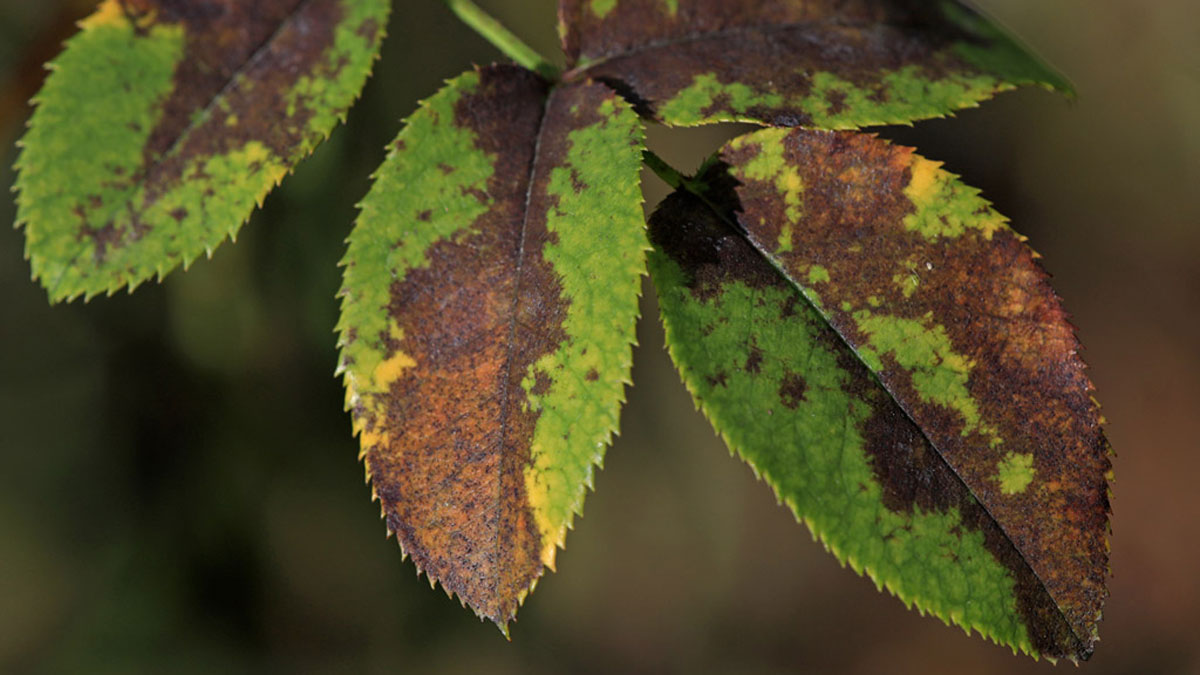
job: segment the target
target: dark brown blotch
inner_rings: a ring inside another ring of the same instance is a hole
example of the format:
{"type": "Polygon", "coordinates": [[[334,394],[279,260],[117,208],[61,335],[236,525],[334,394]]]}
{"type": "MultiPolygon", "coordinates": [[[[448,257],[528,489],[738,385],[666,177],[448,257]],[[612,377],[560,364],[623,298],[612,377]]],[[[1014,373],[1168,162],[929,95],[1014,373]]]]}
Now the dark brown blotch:
{"type": "Polygon", "coordinates": [[[746,371],[753,374],[758,374],[761,370],[761,365],[763,361],[763,351],[757,345],[752,343],[749,349],[749,353],[744,367],[746,371]]]}
{"type": "Polygon", "coordinates": [[[800,403],[806,401],[807,383],[804,377],[798,373],[792,372],[785,372],[784,376],[781,381],[779,392],[781,403],[786,407],[793,410],[799,407],[800,403]]]}

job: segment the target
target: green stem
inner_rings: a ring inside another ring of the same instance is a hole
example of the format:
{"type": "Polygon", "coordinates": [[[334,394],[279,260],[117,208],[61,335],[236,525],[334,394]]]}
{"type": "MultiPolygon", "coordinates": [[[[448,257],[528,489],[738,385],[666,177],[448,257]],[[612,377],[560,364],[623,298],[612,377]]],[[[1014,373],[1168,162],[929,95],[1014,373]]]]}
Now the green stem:
{"type": "Polygon", "coordinates": [[[481,9],[471,0],[444,0],[449,8],[464,22],[516,63],[543,76],[552,81],[558,80],[560,74],[557,68],[541,55],[526,44],[494,18],[481,9]]]}
{"type": "Polygon", "coordinates": [[[674,189],[678,189],[687,185],[688,181],[682,174],[651,150],[647,149],[643,151],[643,162],[649,168],[662,180],[674,189]]]}
{"type": "Polygon", "coordinates": [[[675,190],[683,189],[697,198],[708,207],[720,218],[739,232],[743,231],[733,214],[721,208],[708,197],[708,185],[701,180],[685,176],[655,153],[646,148],[643,152],[643,164],[649,168],[662,180],[675,190]]]}

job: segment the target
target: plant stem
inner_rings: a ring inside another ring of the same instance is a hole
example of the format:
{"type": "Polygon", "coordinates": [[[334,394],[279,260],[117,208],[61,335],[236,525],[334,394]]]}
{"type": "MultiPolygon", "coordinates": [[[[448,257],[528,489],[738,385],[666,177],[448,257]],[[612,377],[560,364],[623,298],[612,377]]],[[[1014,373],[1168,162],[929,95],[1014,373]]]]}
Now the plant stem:
{"type": "Polygon", "coordinates": [[[649,168],[662,180],[675,190],[682,189],[697,198],[714,212],[719,218],[738,232],[745,232],[731,212],[722,208],[712,201],[709,196],[709,186],[702,180],[685,176],[651,150],[645,149],[643,153],[643,164],[649,168]]]}
{"type": "Polygon", "coordinates": [[[647,149],[643,151],[643,162],[649,168],[662,180],[675,190],[685,186],[688,182],[686,178],[677,170],[651,150],[647,149]]]}
{"type": "Polygon", "coordinates": [[[527,45],[498,21],[476,5],[472,0],[444,0],[449,8],[464,22],[517,64],[534,71],[552,81],[556,81],[560,74],[557,68],[540,54],[527,45]]]}

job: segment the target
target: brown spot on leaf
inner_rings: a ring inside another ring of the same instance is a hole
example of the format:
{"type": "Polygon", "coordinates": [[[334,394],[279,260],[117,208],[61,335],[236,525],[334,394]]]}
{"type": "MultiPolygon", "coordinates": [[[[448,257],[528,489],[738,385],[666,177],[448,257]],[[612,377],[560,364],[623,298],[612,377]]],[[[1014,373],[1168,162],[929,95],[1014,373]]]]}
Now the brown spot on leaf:
{"type": "Polygon", "coordinates": [[[800,403],[806,400],[805,395],[807,391],[807,384],[803,376],[797,373],[786,372],[780,384],[779,393],[782,404],[789,409],[796,409],[800,403]]]}
{"type": "Polygon", "coordinates": [[[537,415],[522,404],[525,394],[521,384],[530,365],[561,341],[559,291],[551,271],[536,259],[519,259],[526,194],[534,165],[533,148],[543,117],[546,87],[543,81],[510,68],[483,69],[478,90],[458,101],[456,124],[472,129],[481,150],[496,158],[495,170],[486,190],[494,196],[494,206],[472,225],[470,238],[437,242],[426,254],[437,266],[414,269],[392,287],[389,311],[406,338],[388,348],[405,352],[419,366],[403,371],[387,395],[387,418],[368,422],[386,432],[390,443],[369,448],[365,457],[389,525],[417,566],[484,615],[503,624],[515,614],[518,598],[541,573],[540,540],[524,494],[524,468],[529,460],[528,447],[537,415]]]}
{"type": "Polygon", "coordinates": [[[754,374],[758,374],[761,370],[761,366],[763,359],[763,352],[756,344],[751,344],[749,350],[749,355],[744,367],[747,372],[754,374]]]}
{"type": "Polygon", "coordinates": [[[744,248],[720,245],[728,236],[727,232],[714,226],[712,222],[713,207],[725,214],[733,214],[741,208],[734,190],[736,182],[728,173],[726,165],[717,162],[701,177],[707,185],[706,196],[707,204],[683,192],[677,192],[667,197],[662,208],[657,209],[651,222],[651,239],[689,275],[688,287],[697,298],[707,300],[724,291],[726,270],[735,269],[737,273],[729,273],[739,282],[753,288],[758,288],[776,283],[778,275],[770,270],[764,271],[757,259],[757,254],[747,257],[744,248]],[[709,245],[697,245],[698,239],[709,245]]]}
{"type": "Polygon", "coordinates": [[[369,43],[373,43],[379,31],[379,26],[377,21],[373,18],[368,18],[360,24],[355,33],[369,43]]]}
{"type": "Polygon", "coordinates": [[[548,394],[552,385],[552,381],[548,374],[543,371],[538,371],[535,376],[534,386],[530,390],[530,394],[537,396],[544,396],[548,394]]]}
{"type": "Polygon", "coordinates": [[[710,387],[726,387],[728,382],[728,374],[725,370],[720,370],[711,376],[706,376],[706,379],[710,387]]]}
{"type": "Polygon", "coordinates": [[[113,222],[109,222],[98,228],[85,224],[81,228],[77,237],[81,240],[89,240],[94,243],[93,259],[97,264],[102,263],[106,258],[110,248],[121,245],[124,234],[124,230],[115,226],[113,222]]]}

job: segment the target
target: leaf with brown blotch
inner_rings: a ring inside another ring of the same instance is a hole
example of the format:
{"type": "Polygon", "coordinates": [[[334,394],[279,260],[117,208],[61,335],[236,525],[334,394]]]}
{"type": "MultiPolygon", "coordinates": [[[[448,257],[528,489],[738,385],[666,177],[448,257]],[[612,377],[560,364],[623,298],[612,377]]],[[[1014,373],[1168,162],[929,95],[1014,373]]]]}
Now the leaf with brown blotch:
{"type": "Polygon", "coordinates": [[[633,109],[603,84],[582,83],[553,87],[529,70],[494,65],[456,78],[411,116],[380,169],[349,240],[339,330],[347,398],[369,475],[388,527],[420,570],[504,630],[561,545],[616,428],[629,377],[646,243],[639,187],[642,129],[633,109]]]}
{"type": "Polygon", "coordinates": [[[53,301],[111,293],[186,266],[236,234],[256,206],[287,172],[329,134],[363,88],[382,40],[390,5],[386,0],[231,0],[224,2],[184,2],[161,0],[104,0],[55,62],[36,103],[18,162],[18,225],[23,225],[33,276],[44,285],[53,301]]]}
{"type": "Polygon", "coordinates": [[[876,378],[1002,529],[1028,563],[1078,639],[1090,653],[1107,590],[1109,447],[1073,330],[1034,253],[977,192],[929,160],[865,133],[769,129],[735,139],[719,155],[737,181],[738,220],[750,242],[788,278],[876,378]]]}
{"type": "Polygon", "coordinates": [[[688,126],[723,121],[747,121],[771,125],[843,129],[901,123],[949,114],[1018,85],[1034,83],[1069,93],[1070,85],[989,20],[956,1],[845,0],[559,0],[559,28],[572,70],[566,77],[588,77],[608,83],[640,103],[646,112],[667,124],[688,126]]]}
{"type": "Polygon", "coordinates": [[[736,199],[723,165],[714,165],[690,186],[703,185],[704,200],[682,188],[662,203],[651,218],[651,236],[656,248],[649,259],[671,356],[697,405],[728,444],[842,563],[865,575],[909,605],[1005,645],[1047,658],[1085,659],[1091,646],[1075,635],[1047,590],[1002,528],[873,375],[804,296],[755,249],[734,224],[736,199]]]}

